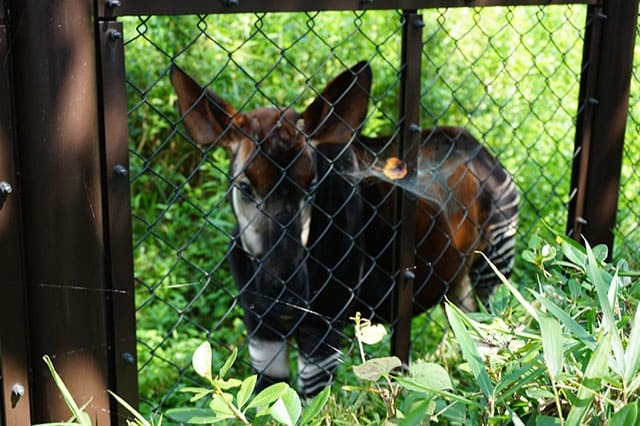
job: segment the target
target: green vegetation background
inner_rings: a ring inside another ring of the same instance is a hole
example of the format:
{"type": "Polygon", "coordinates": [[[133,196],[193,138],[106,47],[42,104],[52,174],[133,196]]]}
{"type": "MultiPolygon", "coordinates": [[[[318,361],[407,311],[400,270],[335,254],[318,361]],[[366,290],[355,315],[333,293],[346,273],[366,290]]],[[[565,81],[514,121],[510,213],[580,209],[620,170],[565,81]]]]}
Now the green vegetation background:
{"type": "MultiPolygon", "coordinates": [[[[233,219],[226,197],[227,154],[222,150],[202,150],[187,140],[175,107],[175,97],[168,80],[168,69],[172,61],[242,111],[265,105],[293,106],[301,110],[333,76],[362,59],[369,60],[374,70],[373,96],[365,132],[372,135],[393,133],[397,123],[401,29],[401,16],[397,11],[365,12],[125,18],[130,143],[140,382],[143,412],[173,406],[181,400],[177,388],[197,382],[189,370],[191,353],[204,336],[212,340],[222,363],[233,345],[240,348],[237,376],[249,373],[240,308],[234,302],[235,289],[224,259],[233,219]]],[[[521,222],[518,235],[522,250],[533,233],[550,237],[541,222],[561,231],[565,227],[582,50],[582,37],[585,21],[585,6],[534,7],[432,10],[420,11],[424,15],[421,101],[423,126],[456,125],[465,127],[488,146],[514,176],[522,197],[521,222]]],[[[640,159],[635,141],[640,130],[640,102],[632,95],[616,242],[617,253],[632,259],[640,241],[633,234],[638,224],[636,160],[640,159]]],[[[447,323],[439,307],[414,322],[414,352],[427,353],[436,349],[447,323]]],[[[522,286],[535,286],[535,276],[525,262],[517,262],[514,282],[522,286]]],[[[638,93],[637,79],[633,77],[633,95],[638,93]]]]}

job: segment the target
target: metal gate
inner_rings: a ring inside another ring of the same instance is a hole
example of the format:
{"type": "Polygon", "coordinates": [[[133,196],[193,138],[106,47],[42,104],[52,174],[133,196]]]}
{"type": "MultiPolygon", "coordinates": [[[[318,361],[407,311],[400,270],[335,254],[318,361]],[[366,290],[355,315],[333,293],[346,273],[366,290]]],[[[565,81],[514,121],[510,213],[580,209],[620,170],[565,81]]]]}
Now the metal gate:
{"type": "MultiPolygon", "coordinates": [[[[410,159],[417,143],[412,127],[420,123],[422,112],[432,106],[421,104],[425,81],[438,81],[444,63],[431,63],[424,47],[437,34],[426,30],[424,17],[432,8],[504,6],[506,23],[514,12],[506,6],[548,4],[537,0],[502,0],[346,1],[330,0],[315,2],[311,10],[294,0],[274,1],[99,1],[66,0],[44,5],[34,0],[0,2],[0,124],[0,313],[0,355],[3,392],[2,414],[7,425],[65,419],[66,412],[41,358],[48,353],[78,400],[92,400],[89,412],[100,423],[123,423],[126,416],[108,397],[105,389],[112,389],[134,405],[138,405],[138,372],[157,360],[172,362],[162,354],[162,345],[137,342],[145,358],[138,360],[135,313],[156,302],[162,302],[178,322],[161,337],[162,343],[184,323],[206,334],[219,325],[190,323],[182,305],[175,306],[155,294],[158,281],[138,281],[138,304],[134,280],[134,251],[144,245],[145,238],[132,239],[130,182],[149,172],[149,156],[129,145],[127,112],[134,109],[127,97],[124,54],[139,37],[153,44],[148,15],[160,15],[249,13],[255,27],[271,12],[302,12],[313,35],[313,20],[324,11],[355,11],[353,31],[364,38],[362,19],[373,10],[397,15],[398,26],[389,30],[389,37],[398,43],[398,63],[388,62],[389,68],[399,76],[387,90],[401,94],[397,114],[384,117],[401,136],[404,154],[410,159]],[[137,32],[125,32],[121,18],[143,16],[137,21],[123,21],[137,32]],[[434,75],[424,76],[424,69],[435,69],[434,75]]],[[[583,32],[581,65],[574,75],[579,88],[575,114],[576,119],[575,146],[567,148],[573,163],[569,188],[554,189],[560,181],[540,181],[558,195],[567,194],[568,206],[567,232],[578,240],[583,236],[592,243],[613,243],[632,68],[638,2],[621,0],[554,1],[558,4],[585,4],[585,18],[576,29],[583,32]]],[[[392,350],[408,361],[412,318],[407,314],[413,292],[410,274],[397,275],[397,314],[392,350]]],[[[403,194],[398,204],[398,223],[402,223],[395,243],[398,271],[413,265],[412,198],[403,194]]],[[[195,19],[200,36],[208,36],[206,15],[195,19]]],[[[159,402],[148,402],[151,410],[160,409],[171,394],[162,394],[159,402]]],[[[154,107],[144,87],[140,97],[143,108],[154,107]]],[[[133,227],[154,224],[148,218],[134,216],[133,227]]],[[[208,288],[212,271],[204,270],[201,291],[208,288]]],[[[463,34],[447,34],[454,47],[463,41],[463,34]]],[[[446,22],[445,12],[433,12],[439,26],[446,22]]],[[[175,365],[180,381],[187,375],[183,365],[175,365]]],[[[536,70],[553,81],[553,68],[536,70]]],[[[562,60],[581,45],[569,50],[557,49],[562,60]]],[[[480,57],[464,58],[471,70],[480,57]]],[[[167,68],[177,58],[173,53],[166,56],[167,68]]],[[[389,40],[373,40],[373,51],[389,40]]],[[[474,9],[470,19],[479,19],[481,9],[474,9]]],[[[530,114],[545,113],[543,105],[530,114]]],[[[390,102],[382,91],[380,103],[390,102]]],[[[375,53],[376,61],[385,62],[380,53],[375,53]]],[[[520,123],[511,123],[514,133],[520,123]]]]}

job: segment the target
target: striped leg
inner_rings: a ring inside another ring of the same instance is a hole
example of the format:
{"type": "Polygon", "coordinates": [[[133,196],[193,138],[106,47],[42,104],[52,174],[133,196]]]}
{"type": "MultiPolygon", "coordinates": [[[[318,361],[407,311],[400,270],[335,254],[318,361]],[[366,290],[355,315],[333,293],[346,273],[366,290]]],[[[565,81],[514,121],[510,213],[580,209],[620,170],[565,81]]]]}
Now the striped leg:
{"type": "Polygon", "coordinates": [[[466,273],[459,283],[450,290],[447,296],[454,304],[466,312],[474,312],[478,311],[478,306],[469,275],[466,273]]]}
{"type": "MultiPolygon", "coordinates": [[[[514,263],[515,251],[515,241],[517,221],[517,209],[510,218],[498,221],[488,226],[485,232],[487,239],[491,242],[489,247],[485,253],[488,258],[505,277],[509,278],[514,263]]],[[[491,268],[483,257],[477,256],[471,269],[472,281],[476,294],[485,307],[488,307],[489,299],[500,282],[491,268]]]]}
{"type": "Polygon", "coordinates": [[[342,342],[342,335],[339,329],[337,330],[329,325],[308,327],[306,325],[298,330],[297,339],[299,348],[298,369],[298,393],[305,398],[311,398],[331,384],[340,361],[342,342]]]}
{"type": "Polygon", "coordinates": [[[259,376],[256,388],[257,392],[276,382],[288,382],[289,378],[289,366],[287,346],[286,341],[280,340],[272,340],[261,337],[251,337],[249,341],[249,352],[251,359],[253,368],[259,376]]]}

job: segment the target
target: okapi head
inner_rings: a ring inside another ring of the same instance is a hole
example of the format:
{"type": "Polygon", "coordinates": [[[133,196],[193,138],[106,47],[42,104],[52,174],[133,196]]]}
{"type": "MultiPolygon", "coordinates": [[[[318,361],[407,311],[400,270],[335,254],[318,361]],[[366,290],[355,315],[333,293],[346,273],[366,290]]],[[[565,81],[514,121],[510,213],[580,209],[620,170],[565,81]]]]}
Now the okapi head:
{"type": "Polygon", "coordinates": [[[263,301],[265,307],[255,306],[255,310],[273,309],[271,313],[281,317],[288,317],[287,306],[303,306],[308,302],[309,288],[306,262],[314,187],[316,176],[315,148],[322,144],[347,144],[358,133],[366,117],[372,74],[368,63],[362,62],[333,79],[302,114],[288,108],[267,107],[247,112],[238,111],[219,95],[201,86],[174,65],[171,72],[171,81],[178,96],[178,107],[188,133],[197,144],[221,146],[227,149],[231,156],[229,173],[230,185],[230,198],[237,221],[239,239],[244,250],[252,260],[255,270],[251,279],[260,297],[255,302],[263,301]],[[273,300],[284,302],[274,306],[273,300]]]}

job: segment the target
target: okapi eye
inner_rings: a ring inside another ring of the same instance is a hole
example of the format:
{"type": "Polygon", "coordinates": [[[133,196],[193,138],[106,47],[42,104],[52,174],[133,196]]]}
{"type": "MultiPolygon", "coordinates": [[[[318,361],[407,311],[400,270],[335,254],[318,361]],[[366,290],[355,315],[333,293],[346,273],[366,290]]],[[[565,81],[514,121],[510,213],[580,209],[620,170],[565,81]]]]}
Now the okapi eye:
{"type": "Polygon", "coordinates": [[[253,189],[251,185],[246,181],[240,181],[237,185],[242,195],[243,199],[248,200],[254,199],[253,198],[253,189]]]}

